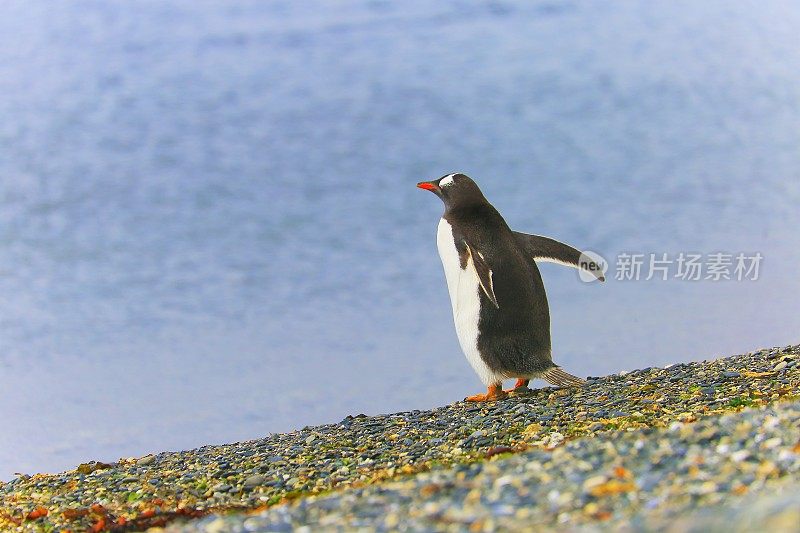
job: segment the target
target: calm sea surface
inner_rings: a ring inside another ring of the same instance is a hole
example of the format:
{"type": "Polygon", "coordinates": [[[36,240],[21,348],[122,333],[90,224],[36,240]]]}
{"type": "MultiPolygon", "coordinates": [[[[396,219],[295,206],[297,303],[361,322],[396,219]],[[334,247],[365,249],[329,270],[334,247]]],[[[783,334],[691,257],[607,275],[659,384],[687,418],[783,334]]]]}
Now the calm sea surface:
{"type": "Polygon", "coordinates": [[[355,1],[351,2],[71,1],[8,0],[0,3],[0,422],[0,480],[16,472],[59,471],[86,462],[253,438],[357,414],[419,409],[448,403],[482,389],[458,348],[434,238],[441,202],[413,185],[459,169],[473,176],[515,229],[552,236],[613,259],[620,253],[759,252],[763,255],[758,281],[616,281],[582,284],[575,271],[549,264],[542,267],[552,309],[555,359],[573,373],[594,375],[800,342],[800,36],[800,6],[793,2],[355,1]]]}

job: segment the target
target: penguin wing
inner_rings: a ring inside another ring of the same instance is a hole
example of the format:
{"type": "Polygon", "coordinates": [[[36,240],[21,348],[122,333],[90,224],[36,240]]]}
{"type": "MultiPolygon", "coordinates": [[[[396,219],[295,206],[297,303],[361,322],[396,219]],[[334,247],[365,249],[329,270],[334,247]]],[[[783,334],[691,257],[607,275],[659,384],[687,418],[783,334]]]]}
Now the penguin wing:
{"type": "Polygon", "coordinates": [[[602,269],[593,261],[589,260],[578,250],[568,245],[547,237],[512,231],[513,235],[522,249],[528,256],[537,261],[553,262],[585,270],[592,274],[600,281],[605,281],[602,269]]]}
{"type": "Polygon", "coordinates": [[[473,248],[468,242],[463,241],[466,249],[466,261],[467,265],[471,263],[478,277],[481,288],[491,302],[499,309],[499,305],[494,292],[493,281],[493,273],[483,255],[478,250],[473,248]]]}

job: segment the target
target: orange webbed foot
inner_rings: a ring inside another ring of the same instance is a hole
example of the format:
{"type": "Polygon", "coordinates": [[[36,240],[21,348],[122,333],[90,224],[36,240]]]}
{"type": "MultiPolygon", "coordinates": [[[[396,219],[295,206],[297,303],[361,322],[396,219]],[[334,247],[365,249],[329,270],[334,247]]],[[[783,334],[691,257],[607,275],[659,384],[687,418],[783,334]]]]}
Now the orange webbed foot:
{"type": "Polygon", "coordinates": [[[505,398],[509,395],[504,391],[502,389],[501,384],[497,384],[488,387],[487,393],[483,394],[478,394],[465,398],[465,401],[472,402],[484,402],[500,400],[505,398]]]}
{"type": "Polygon", "coordinates": [[[530,379],[523,379],[519,378],[516,382],[513,388],[509,389],[504,392],[509,393],[515,393],[517,394],[530,392],[528,386],[530,379]]]}

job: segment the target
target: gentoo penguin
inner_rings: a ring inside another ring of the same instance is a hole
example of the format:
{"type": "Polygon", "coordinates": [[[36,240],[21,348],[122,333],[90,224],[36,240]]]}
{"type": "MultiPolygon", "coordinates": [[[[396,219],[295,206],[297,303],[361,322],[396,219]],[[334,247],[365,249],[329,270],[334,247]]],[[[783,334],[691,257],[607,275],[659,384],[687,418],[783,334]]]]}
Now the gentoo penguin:
{"type": "Polygon", "coordinates": [[[536,261],[551,261],[585,269],[604,282],[601,268],[574,248],[549,238],[512,231],[497,210],[489,203],[473,180],[464,174],[453,173],[436,180],[417,183],[417,187],[431,191],[444,202],[445,210],[438,226],[437,243],[446,278],[459,343],[469,363],[487,387],[487,393],[467,397],[467,401],[482,402],[505,398],[509,391],[502,390],[502,380],[516,377],[515,388],[525,389],[532,378],[541,378],[557,386],[575,386],[584,381],[564,371],[552,362],[549,308],[543,283],[536,261]]]}

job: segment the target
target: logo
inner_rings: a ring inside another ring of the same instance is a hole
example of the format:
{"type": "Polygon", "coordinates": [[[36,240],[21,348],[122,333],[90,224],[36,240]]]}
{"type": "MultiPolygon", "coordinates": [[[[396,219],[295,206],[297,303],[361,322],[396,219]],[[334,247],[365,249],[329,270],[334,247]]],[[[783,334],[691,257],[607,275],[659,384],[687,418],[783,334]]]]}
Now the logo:
{"type": "Polygon", "coordinates": [[[581,281],[586,282],[596,281],[599,277],[604,276],[608,268],[608,262],[599,254],[592,251],[585,251],[580,254],[578,264],[579,268],[578,270],[581,281]]]}

